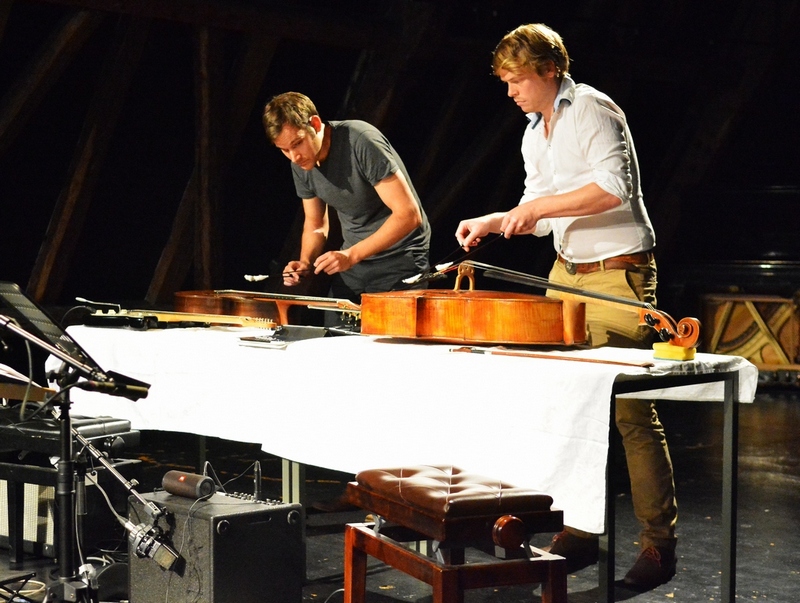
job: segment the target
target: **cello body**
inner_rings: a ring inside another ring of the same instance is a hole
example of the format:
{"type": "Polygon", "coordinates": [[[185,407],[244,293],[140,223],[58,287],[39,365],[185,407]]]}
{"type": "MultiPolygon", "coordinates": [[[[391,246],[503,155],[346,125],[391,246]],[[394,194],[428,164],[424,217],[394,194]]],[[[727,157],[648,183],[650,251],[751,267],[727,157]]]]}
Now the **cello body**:
{"type": "Polygon", "coordinates": [[[585,324],[585,304],[569,302],[530,294],[473,290],[445,290],[425,289],[361,294],[361,333],[365,334],[432,341],[475,344],[548,345],[570,345],[584,343],[586,339],[585,324]]]}

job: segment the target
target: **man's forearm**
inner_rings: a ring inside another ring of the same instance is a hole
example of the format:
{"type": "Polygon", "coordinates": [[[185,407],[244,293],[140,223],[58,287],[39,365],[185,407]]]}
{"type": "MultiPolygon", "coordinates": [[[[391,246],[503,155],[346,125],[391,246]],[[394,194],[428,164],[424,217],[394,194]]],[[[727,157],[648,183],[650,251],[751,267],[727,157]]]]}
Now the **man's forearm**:
{"type": "Polygon", "coordinates": [[[410,214],[406,216],[399,216],[393,213],[379,228],[376,232],[351,247],[349,251],[351,260],[356,264],[394,245],[421,225],[422,221],[419,215],[410,214]]]}
{"type": "Polygon", "coordinates": [[[301,245],[300,260],[312,266],[317,257],[323,252],[327,239],[327,235],[315,229],[314,231],[304,232],[301,238],[301,245]]]}

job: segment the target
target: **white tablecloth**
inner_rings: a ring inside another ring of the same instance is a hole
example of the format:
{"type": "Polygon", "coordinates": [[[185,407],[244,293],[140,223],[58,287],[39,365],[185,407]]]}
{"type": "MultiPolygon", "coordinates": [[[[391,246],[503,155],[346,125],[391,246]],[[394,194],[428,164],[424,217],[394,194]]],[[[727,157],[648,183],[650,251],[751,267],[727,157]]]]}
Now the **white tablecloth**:
{"type": "MultiPolygon", "coordinates": [[[[115,371],[151,384],[148,397],[135,402],[96,393],[73,390],[73,413],[80,415],[107,415],[130,420],[133,428],[178,431],[260,444],[264,451],[296,462],[354,473],[363,469],[418,464],[447,464],[552,494],[555,506],[565,511],[565,524],[597,534],[604,530],[605,474],[609,437],[610,400],[613,384],[620,375],[664,375],[740,371],[739,401],[753,401],[758,369],[740,357],[700,354],[691,362],[656,361],[653,368],[453,352],[453,345],[392,342],[364,336],[330,337],[293,342],[285,349],[261,349],[239,345],[242,335],[263,335],[263,331],[217,328],[138,331],[72,326],[68,332],[104,370],[115,371]]],[[[722,382],[646,393],[650,399],[722,400],[722,382]]],[[[570,356],[636,363],[653,361],[652,351],[607,348],[556,353],[570,356]]]]}

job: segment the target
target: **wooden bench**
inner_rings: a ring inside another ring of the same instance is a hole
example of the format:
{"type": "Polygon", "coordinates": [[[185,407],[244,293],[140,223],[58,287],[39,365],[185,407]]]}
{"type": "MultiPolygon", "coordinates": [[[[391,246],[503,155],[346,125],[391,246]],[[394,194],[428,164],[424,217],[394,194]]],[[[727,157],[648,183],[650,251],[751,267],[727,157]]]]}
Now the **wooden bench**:
{"type": "Polygon", "coordinates": [[[463,603],[464,590],[509,585],[542,583],[542,603],[566,603],[566,562],[563,558],[530,546],[530,537],[536,533],[561,531],[563,524],[562,511],[551,509],[552,499],[549,495],[511,485],[450,466],[425,466],[364,470],[347,487],[347,497],[351,503],[372,513],[375,523],[348,524],[345,528],[345,603],[364,603],[366,594],[366,573],[367,555],[432,586],[434,603],[463,603]],[[466,548],[475,548],[491,555],[480,561],[465,563],[466,548]],[[430,543],[431,554],[423,554],[407,545],[412,542],[430,543]]]}

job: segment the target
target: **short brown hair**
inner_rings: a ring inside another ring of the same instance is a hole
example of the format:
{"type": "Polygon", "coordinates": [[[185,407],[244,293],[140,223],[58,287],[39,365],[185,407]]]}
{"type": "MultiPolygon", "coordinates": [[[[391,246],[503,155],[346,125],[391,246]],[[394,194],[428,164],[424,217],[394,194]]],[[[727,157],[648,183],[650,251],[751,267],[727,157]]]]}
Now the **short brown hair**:
{"type": "Polygon", "coordinates": [[[319,115],[314,104],[307,96],[297,92],[286,92],[272,98],[265,107],[262,118],[263,123],[267,137],[272,143],[279,136],[283,128],[287,124],[300,128],[310,128],[309,122],[312,116],[319,115]]]}
{"type": "Polygon", "coordinates": [[[496,76],[501,69],[514,73],[532,69],[542,76],[551,61],[554,64],[558,79],[569,73],[569,57],[560,35],[544,24],[527,24],[522,25],[505,35],[498,44],[493,53],[493,59],[492,66],[496,76]]]}

